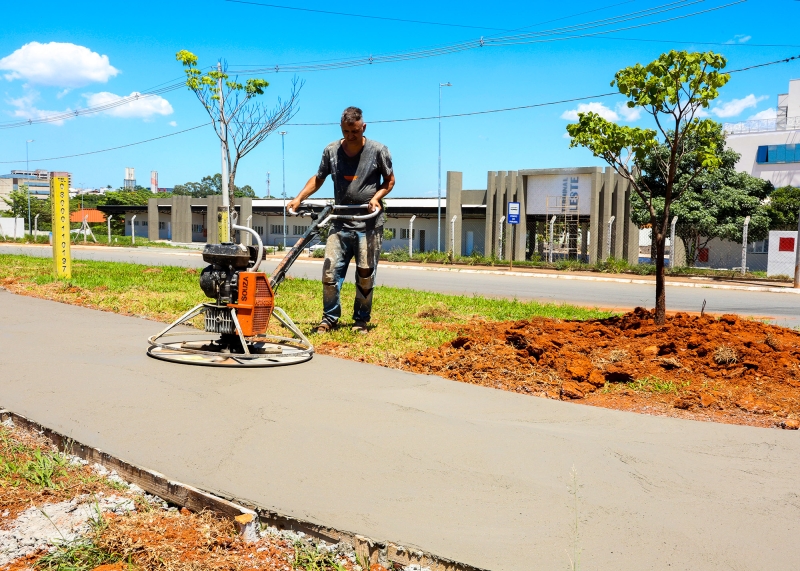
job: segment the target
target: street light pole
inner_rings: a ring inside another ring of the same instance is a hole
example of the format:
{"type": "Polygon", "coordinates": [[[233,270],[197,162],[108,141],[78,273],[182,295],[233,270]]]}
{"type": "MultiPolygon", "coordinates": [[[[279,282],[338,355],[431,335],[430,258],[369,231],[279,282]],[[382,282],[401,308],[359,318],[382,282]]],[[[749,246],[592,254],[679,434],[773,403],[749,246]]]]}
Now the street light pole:
{"type": "Polygon", "coordinates": [[[442,88],[452,86],[450,82],[439,84],[439,102],[438,125],[438,191],[437,214],[437,251],[441,251],[441,171],[441,149],[442,145],[441,140],[441,116],[442,88]]]}
{"type": "MultiPolygon", "coordinates": [[[[28,211],[28,224],[29,234],[32,234],[31,219],[31,198],[29,185],[26,185],[27,189],[28,211]]],[[[34,140],[26,140],[26,168],[27,176],[30,177],[29,165],[29,161],[28,146],[30,142],[34,142],[34,140]]]]}
{"type": "Polygon", "coordinates": [[[285,251],[286,245],[286,200],[285,175],[285,136],[287,133],[287,131],[281,131],[280,134],[282,138],[282,161],[283,181],[282,183],[283,189],[282,193],[283,197],[283,247],[285,251]]]}

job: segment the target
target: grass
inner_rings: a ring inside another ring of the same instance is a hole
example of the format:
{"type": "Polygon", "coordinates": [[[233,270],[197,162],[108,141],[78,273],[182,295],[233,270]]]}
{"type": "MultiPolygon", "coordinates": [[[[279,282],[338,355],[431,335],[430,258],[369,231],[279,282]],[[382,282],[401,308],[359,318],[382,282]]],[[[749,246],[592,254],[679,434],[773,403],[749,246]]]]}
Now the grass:
{"type": "MultiPolygon", "coordinates": [[[[152,247],[185,249],[181,246],[177,246],[167,241],[152,241],[142,236],[135,236],[135,244],[130,236],[112,235],[110,244],[105,230],[94,230],[94,235],[97,239],[96,244],[91,238],[91,236],[87,236],[86,245],[95,245],[117,247],[152,247]]],[[[34,236],[26,235],[15,239],[9,236],[4,237],[0,234],[0,244],[6,243],[11,244],[49,244],[49,236],[34,236]]],[[[79,235],[72,235],[72,245],[84,245],[83,234],[79,235]]]]}
{"type": "MultiPolygon", "coordinates": [[[[350,319],[340,322],[345,326],[325,335],[312,334],[321,316],[321,283],[315,280],[289,279],[283,283],[277,295],[277,301],[322,351],[344,357],[381,364],[406,353],[440,345],[457,337],[450,325],[478,319],[493,321],[517,320],[541,317],[584,320],[607,317],[609,312],[575,306],[473,296],[455,296],[379,285],[375,291],[370,335],[358,335],[349,330],[350,319]]],[[[193,306],[206,300],[198,285],[198,272],[192,269],[164,266],[156,268],[133,264],[74,260],[72,280],[58,281],[52,275],[52,262],[47,259],[24,256],[0,255],[0,284],[15,292],[130,315],[141,316],[165,322],[172,321],[193,306]]],[[[342,291],[343,315],[348,316],[355,294],[355,285],[346,282],[342,291]]]]}

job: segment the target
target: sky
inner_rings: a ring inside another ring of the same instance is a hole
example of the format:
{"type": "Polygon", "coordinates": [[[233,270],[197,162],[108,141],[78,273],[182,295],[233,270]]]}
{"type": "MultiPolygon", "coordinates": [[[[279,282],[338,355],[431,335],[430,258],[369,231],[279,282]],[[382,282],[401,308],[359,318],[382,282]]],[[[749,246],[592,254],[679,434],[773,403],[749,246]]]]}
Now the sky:
{"type": "MultiPolygon", "coordinates": [[[[332,70],[254,75],[271,82],[262,99],[270,105],[288,94],[294,77],[303,82],[298,111],[291,123],[337,123],[343,108],[353,104],[364,110],[368,136],[390,147],[398,182],[392,196],[436,196],[438,185],[438,120],[369,124],[377,120],[437,116],[441,82],[442,115],[516,107],[609,93],[615,72],[634,63],[647,63],[669,49],[712,50],[727,56],[729,70],[800,55],[800,41],[779,24],[800,19],[800,2],[793,0],[749,0],[702,14],[643,27],[632,27],[723,6],[736,0],[657,0],[575,0],[569,3],[452,1],[385,3],[270,0],[246,2],[222,0],[141,0],[133,5],[86,0],[76,4],[40,0],[33,5],[16,2],[3,8],[7,25],[0,37],[0,125],[89,108],[181,79],[184,73],[174,54],[183,48],[197,54],[201,67],[225,60],[231,71],[308,62],[341,61],[457,44],[485,37],[484,46],[440,56],[332,70]],[[568,27],[577,29],[493,45],[492,39],[568,27]],[[660,13],[637,19],[635,12],[661,6],[660,13]],[[309,10],[346,12],[351,15],[325,14],[309,10]],[[269,1],[298,10],[265,6],[269,1]],[[586,37],[591,32],[628,29],[586,37]]],[[[73,187],[121,187],[126,167],[135,167],[138,183],[148,187],[151,169],[159,172],[159,187],[170,187],[220,172],[219,140],[210,126],[177,133],[209,121],[205,110],[190,90],[182,88],[109,110],[59,121],[0,129],[0,173],[26,168],[26,140],[30,167],[73,173],[73,187]],[[116,147],[159,137],[156,141],[81,157],[43,160],[116,147]]],[[[594,110],[622,124],[646,125],[646,118],[624,107],[621,95],[513,111],[442,119],[442,186],[447,170],[463,171],[465,189],[486,188],[486,171],[604,165],[584,149],[570,149],[564,128],[579,111],[594,110]]],[[[777,94],[787,92],[789,79],[800,78],[799,60],[734,74],[708,113],[715,121],[730,122],[774,116],[777,94]]],[[[340,137],[337,125],[301,126],[285,125],[285,181],[287,194],[293,197],[316,171],[324,145],[340,137]]],[[[281,137],[275,132],[241,161],[236,185],[250,184],[259,196],[266,196],[269,171],[273,197],[282,194],[281,137]]],[[[317,196],[333,195],[329,181],[317,196]]]]}

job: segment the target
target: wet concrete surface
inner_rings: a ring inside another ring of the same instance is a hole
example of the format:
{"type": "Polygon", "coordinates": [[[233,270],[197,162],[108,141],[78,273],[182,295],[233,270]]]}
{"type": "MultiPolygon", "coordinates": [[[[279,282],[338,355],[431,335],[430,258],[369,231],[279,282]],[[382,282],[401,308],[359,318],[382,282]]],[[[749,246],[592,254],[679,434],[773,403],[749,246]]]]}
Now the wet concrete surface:
{"type": "Polygon", "coordinates": [[[799,433],[640,415],[521,395],[322,356],[299,366],[256,370],[207,368],[166,363],[146,357],[146,338],[162,327],[158,323],[0,292],[0,405],[90,445],[183,482],[282,512],[371,537],[414,546],[484,568],[510,570],[567,568],[567,551],[581,549],[581,568],[641,571],[645,569],[791,569],[800,559],[799,433]],[[570,492],[572,467],[577,471],[578,502],[570,492]],[[577,516],[579,536],[572,534],[577,516]]]}

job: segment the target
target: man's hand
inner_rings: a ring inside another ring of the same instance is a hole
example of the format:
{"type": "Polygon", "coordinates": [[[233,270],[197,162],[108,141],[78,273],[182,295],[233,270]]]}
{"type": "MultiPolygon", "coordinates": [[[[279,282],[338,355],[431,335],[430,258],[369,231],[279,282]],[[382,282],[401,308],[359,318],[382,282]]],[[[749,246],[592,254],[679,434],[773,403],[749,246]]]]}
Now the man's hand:
{"type": "Polygon", "coordinates": [[[301,200],[297,197],[288,202],[286,206],[287,212],[297,212],[300,207],[301,204],[301,200]]]}
{"type": "Polygon", "coordinates": [[[381,209],[380,199],[373,197],[370,201],[368,205],[368,212],[371,213],[381,209]]]}

